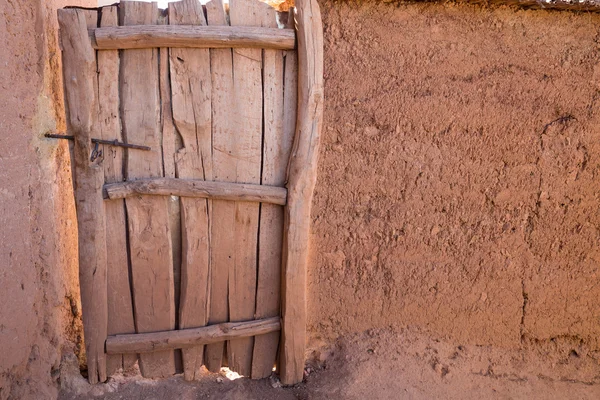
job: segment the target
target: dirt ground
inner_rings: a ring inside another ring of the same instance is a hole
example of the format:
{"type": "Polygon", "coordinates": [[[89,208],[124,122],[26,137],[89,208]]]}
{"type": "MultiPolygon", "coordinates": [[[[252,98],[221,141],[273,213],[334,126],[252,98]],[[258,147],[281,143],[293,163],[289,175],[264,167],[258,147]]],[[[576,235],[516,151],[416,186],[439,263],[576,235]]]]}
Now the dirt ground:
{"type": "Polygon", "coordinates": [[[143,379],[138,375],[118,376],[106,384],[91,388],[82,377],[74,378],[67,370],[61,383],[64,388],[59,398],[63,400],[81,400],[93,398],[138,400],[178,399],[269,400],[393,399],[589,399],[600,399],[600,381],[599,354],[578,343],[556,341],[544,347],[535,346],[527,347],[522,351],[509,351],[485,346],[459,345],[430,339],[427,335],[415,331],[387,328],[344,337],[320,355],[321,360],[308,367],[305,383],[289,388],[278,387],[278,381],[273,378],[257,381],[246,379],[229,380],[224,374],[206,374],[199,382],[189,383],[184,381],[181,375],[162,381],[143,379]]]}

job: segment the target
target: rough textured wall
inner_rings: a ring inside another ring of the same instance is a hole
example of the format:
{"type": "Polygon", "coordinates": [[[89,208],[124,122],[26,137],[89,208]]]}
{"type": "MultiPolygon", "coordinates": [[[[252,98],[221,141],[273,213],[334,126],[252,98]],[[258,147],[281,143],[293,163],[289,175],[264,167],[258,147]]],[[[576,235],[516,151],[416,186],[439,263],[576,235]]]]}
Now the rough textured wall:
{"type": "Polygon", "coordinates": [[[356,3],[323,1],[325,35],[325,124],[313,219],[312,265],[309,278],[309,329],[313,347],[340,334],[388,325],[413,326],[457,342],[517,347],[524,341],[552,339],[583,340],[597,350],[600,331],[600,185],[600,70],[599,15],[483,8],[468,5],[356,3]]]}
{"type": "MultiPolygon", "coordinates": [[[[412,325],[459,342],[517,347],[524,339],[579,338],[599,349],[600,288],[598,243],[600,239],[599,191],[596,178],[600,165],[598,102],[600,98],[599,35],[600,17],[595,15],[445,5],[324,2],[326,94],[324,138],[314,210],[313,241],[309,288],[309,328],[313,346],[342,334],[386,325],[412,325]]],[[[53,398],[61,353],[77,345],[79,307],[76,270],[75,223],[66,145],[40,138],[45,133],[64,129],[54,8],[67,2],[9,1],[0,2],[0,213],[0,282],[0,398],[53,398]]]]}
{"type": "Polygon", "coordinates": [[[56,37],[56,8],[75,3],[93,5],[94,1],[45,1],[37,0],[15,1],[0,1],[0,160],[0,304],[0,398],[47,399],[55,396],[62,351],[73,351],[80,342],[79,297],[77,290],[76,237],[67,144],[43,139],[43,133],[64,130],[64,116],[59,61],[60,54],[56,37]]]}

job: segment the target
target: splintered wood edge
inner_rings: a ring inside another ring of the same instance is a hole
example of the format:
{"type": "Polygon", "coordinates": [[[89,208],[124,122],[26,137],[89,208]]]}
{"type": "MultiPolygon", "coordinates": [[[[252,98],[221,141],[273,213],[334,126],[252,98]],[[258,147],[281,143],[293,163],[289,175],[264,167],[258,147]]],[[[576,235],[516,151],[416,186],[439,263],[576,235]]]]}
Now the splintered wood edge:
{"type": "Polygon", "coordinates": [[[125,198],[135,195],[155,195],[188,197],[205,198],[222,200],[269,203],[279,205],[285,205],[287,198],[287,188],[252,184],[246,184],[223,182],[218,182],[190,179],[166,178],[152,178],[104,185],[104,197],[111,200],[125,198]]]}
{"type": "Polygon", "coordinates": [[[286,29],[240,26],[206,26],[184,25],[138,25],[134,26],[125,26],[105,27],[88,30],[93,49],[100,50],[132,49],[164,47],[203,48],[262,48],[286,50],[291,50],[295,48],[296,36],[294,29],[286,29]]]}
{"type": "Polygon", "coordinates": [[[279,331],[281,327],[280,317],[273,317],[258,320],[224,323],[196,328],[149,333],[129,334],[108,336],[106,343],[106,354],[145,353],[192,347],[263,334],[279,331]]]}

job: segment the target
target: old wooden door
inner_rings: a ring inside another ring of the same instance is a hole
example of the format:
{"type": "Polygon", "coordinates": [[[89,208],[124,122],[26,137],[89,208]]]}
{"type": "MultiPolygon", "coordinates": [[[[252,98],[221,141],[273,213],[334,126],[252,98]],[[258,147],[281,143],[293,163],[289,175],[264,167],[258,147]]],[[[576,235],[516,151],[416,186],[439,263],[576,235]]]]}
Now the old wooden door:
{"type": "Polygon", "coordinates": [[[59,11],[68,127],[75,140],[73,165],[79,236],[80,280],[89,380],[93,383],[137,362],[145,377],[167,377],[182,369],[187,380],[196,378],[202,365],[215,372],[225,364],[242,375],[260,378],[270,375],[277,359],[283,383],[296,383],[303,377],[306,313],[305,285],[310,205],[315,182],[322,107],[322,30],[319,10],[315,0],[298,1],[296,14],[281,14],[258,0],[231,0],[227,8],[218,0],[213,0],[203,7],[197,0],[186,0],[170,4],[168,10],[158,10],[155,3],[129,1],[96,10],[70,8],[59,11]]]}

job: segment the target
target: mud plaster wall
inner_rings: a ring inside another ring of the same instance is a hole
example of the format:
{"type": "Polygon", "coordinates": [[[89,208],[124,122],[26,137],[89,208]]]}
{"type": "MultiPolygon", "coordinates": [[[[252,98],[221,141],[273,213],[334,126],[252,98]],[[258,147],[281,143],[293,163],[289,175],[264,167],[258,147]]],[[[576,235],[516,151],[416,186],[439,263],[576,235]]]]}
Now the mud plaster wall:
{"type": "MultiPolygon", "coordinates": [[[[582,340],[597,350],[600,326],[598,173],[600,169],[599,118],[600,81],[599,44],[600,17],[596,15],[428,4],[355,3],[322,1],[325,33],[325,118],[319,175],[314,205],[311,268],[309,272],[309,346],[320,346],[342,334],[391,325],[417,327],[434,335],[465,343],[518,347],[530,339],[547,340],[553,338],[582,340]]],[[[67,147],[42,138],[43,133],[64,130],[59,55],[55,33],[55,9],[68,3],[64,1],[0,1],[0,196],[0,282],[0,398],[50,398],[55,395],[60,357],[81,343],[80,336],[74,217],[67,147]]]]}
{"type": "Polygon", "coordinates": [[[460,343],[517,347],[525,343],[551,339],[583,341],[593,349],[600,347],[600,183],[600,44],[600,15],[518,10],[465,5],[365,3],[323,1],[325,40],[325,119],[314,208],[308,309],[310,347],[317,347],[342,334],[382,326],[411,326],[460,343]]]}
{"type": "Polygon", "coordinates": [[[67,146],[41,137],[44,133],[64,130],[63,98],[56,30],[55,9],[70,4],[92,5],[94,1],[73,1],[9,0],[0,2],[0,252],[0,399],[15,398],[54,398],[57,392],[56,385],[62,352],[73,352],[81,342],[79,294],[77,290],[76,235],[67,146]]]}

